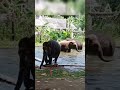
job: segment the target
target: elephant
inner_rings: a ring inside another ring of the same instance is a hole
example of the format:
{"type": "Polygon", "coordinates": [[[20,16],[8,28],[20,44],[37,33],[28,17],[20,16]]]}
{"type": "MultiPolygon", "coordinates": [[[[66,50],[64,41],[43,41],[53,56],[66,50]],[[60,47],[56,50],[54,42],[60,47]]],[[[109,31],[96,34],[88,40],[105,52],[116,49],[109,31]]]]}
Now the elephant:
{"type": "Polygon", "coordinates": [[[71,39],[67,40],[69,39],[65,40],[64,40],[60,42],[59,43],[61,47],[61,51],[67,52],[71,52],[71,49],[76,49],[79,53],[82,48],[82,44],[81,44],[77,41],[71,39]]]}
{"type": "Polygon", "coordinates": [[[103,56],[113,56],[114,55],[115,47],[115,43],[113,39],[111,39],[113,38],[103,33],[96,31],[88,31],[86,32],[85,43],[85,49],[86,55],[90,54],[94,55],[98,55],[101,60],[105,62],[107,62],[112,61],[107,59],[103,56]]]}
{"type": "Polygon", "coordinates": [[[72,39],[67,39],[65,40],[70,41],[77,44],[73,46],[72,49],[77,49],[75,50],[79,49],[77,50],[82,50],[83,46],[81,42],[80,44],[80,41],[72,39]],[[76,45],[77,45],[77,46],[76,47],[76,45]]]}
{"type": "Polygon", "coordinates": [[[26,90],[30,89],[28,88],[35,88],[34,86],[36,85],[34,84],[35,85],[31,84],[31,83],[35,83],[35,52],[34,53],[35,49],[35,37],[34,35],[30,37],[25,37],[20,40],[18,45],[19,49],[18,52],[20,60],[19,66],[19,70],[18,79],[16,85],[14,89],[17,90],[19,90],[22,84],[23,81],[24,83],[25,88],[26,86],[26,90]],[[33,79],[30,79],[30,72],[31,72],[33,79]]]}
{"type": "Polygon", "coordinates": [[[41,63],[40,68],[41,69],[42,64],[43,66],[44,60],[47,65],[51,65],[52,63],[52,58],[55,58],[54,62],[56,63],[54,64],[57,64],[57,60],[59,56],[61,48],[58,42],[53,40],[49,40],[48,42],[44,42],[43,45],[43,58],[41,63]],[[47,60],[47,56],[49,59],[50,60],[47,60]]]}

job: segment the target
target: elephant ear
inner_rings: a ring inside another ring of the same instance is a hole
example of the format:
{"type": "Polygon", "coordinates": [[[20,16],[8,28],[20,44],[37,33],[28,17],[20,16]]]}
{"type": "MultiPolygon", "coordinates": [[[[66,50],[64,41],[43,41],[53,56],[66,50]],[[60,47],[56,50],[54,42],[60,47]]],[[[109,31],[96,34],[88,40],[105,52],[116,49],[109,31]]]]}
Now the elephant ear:
{"type": "Polygon", "coordinates": [[[47,50],[48,46],[48,42],[44,42],[43,45],[43,50],[47,50]]]}
{"type": "Polygon", "coordinates": [[[74,43],[73,42],[69,42],[69,45],[68,46],[70,47],[74,45],[74,43]]]}

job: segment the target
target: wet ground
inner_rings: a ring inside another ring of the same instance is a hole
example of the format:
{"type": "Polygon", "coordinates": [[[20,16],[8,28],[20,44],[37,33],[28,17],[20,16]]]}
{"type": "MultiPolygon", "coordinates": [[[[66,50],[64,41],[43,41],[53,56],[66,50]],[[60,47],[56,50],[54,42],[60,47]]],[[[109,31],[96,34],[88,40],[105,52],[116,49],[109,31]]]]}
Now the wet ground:
{"type": "MultiPolygon", "coordinates": [[[[51,78],[53,79],[48,78],[40,79],[41,80],[37,79],[39,80],[36,79],[36,90],[85,90],[85,81],[84,77],[81,77],[77,79],[67,78],[51,78]]],[[[72,50],[71,53],[69,53],[61,52],[57,62],[59,66],[60,65],[76,65],[74,66],[66,66],[62,67],[63,71],[64,69],[70,72],[74,72],[82,70],[86,69],[85,68],[85,49],[83,48],[84,49],[80,52],[75,51],[77,50],[72,50]]],[[[41,62],[42,58],[43,54],[41,53],[43,52],[41,47],[36,47],[35,50],[35,55],[41,62]]],[[[40,63],[42,63],[37,61],[36,61],[36,66],[40,66],[40,63]]],[[[61,69],[58,67],[53,67],[55,68],[51,68],[54,69],[61,69]]],[[[43,68],[48,69],[49,67],[46,68],[44,67],[41,68],[45,69],[43,68]]]]}
{"type": "MultiPolygon", "coordinates": [[[[17,49],[0,49],[0,90],[14,90],[14,88],[15,86],[2,81],[1,79],[3,79],[14,82],[15,83],[16,83],[18,75],[19,65],[19,58],[17,54],[18,50],[17,52],[17,49]]],[[[24,90],[24,86],[23,87],[22,85],[21,90],[24,90]]]]}
{"type": "MultiPolygon", "coordinates": [[[[59,57],[57,61],[58,65],[77,65],[75,66],[64,66],[64,68],[70,71],[76,71],[83,70],[85,67],[85,51],[83,47],[83,50],[80,52],[75,51],[77,50],[72,50],[71,53],[69,53],[61,52],[59,57]]],[[[35,57],[39,58],[41,62],[42,58],[43,54],[42,55],[43,50],[42,52],[42,47],[36,47],[35,50],[35,57]]],[[[40,66],[40,63],[42,63],[37,61],[35,62],[36,66],[40,66]]]]}
{"type": "Polygon", "coordinates": [[[89,61],[87,61],[86,66],[86,90],[120,90],[120,48],[116,48],[115,50],[114,57],[111,57],[110,60],[111,58],[114,60],[110,62],[104,62],[99,59],[97,58],[99,57],[93,56],[89,56],[88,55],[87,60],[91,60],[89,61]]]}
{"type": "MultiPolygon", "coordinates": [[[[94,56],[90,56],[87,58],[92,58],[90,59],[92,60],[87,63],[86,64],[87,67],[86,68],[87,71],[86,76],[87,74],[86,79],[86,90],[120,90],[120,48],[116,48],[114,56],[114,60],[110,62],[104,62],[99,59],[97,58],[99,57],[94,56]]],[[[19,58],[17,54],[17,49],[0,49],[0,74],[4,75],[4,78],[6,78],[6,76],[12,79],[14,80],[12,81],[16,81],[17,79],[18,72],[19,68],[19,58]]],[[[14,88],[14,86],[6,83],[7,82],[4,82],[0,81],[0,90],[13,90],[14,88]]],[[[67,82],[64,80],[58,82],[64,83],[65,81],[65,85],[67,82]]],[[[40,86],[40,81],[38,80],[39,87],[38,87],[39,89],[41,85],[42,87],[42,83],[40,86]]],[[[50,79],[50,83],[56,82],[53,80],[52,82],[50,79]]],[[[48,82],[45,82],[44,80],[43,86],[48,82]]],[[[76,81],[75,82],[79,82],[80,80],[76,81]]],[[[24,88],[23,86],[22,89],[20,90],[24,90],[23,88],[24,88]]],[[[61,90],[59,89],[53,89],[56,90],[61,90]]],[[[84,88],[84,84],[81,84],[83,86],[84,88]]],[[[59,83],[56,84],[59,86],[59,83]]],[[[85,89],[81,89],[79,90],[83,90],[85,89]]],[[[79,84],[80,83],[78,83],[75,85],[79,84]]],[[[40,54],[41,56],[43,55],[41,54],[40,54]]],[[[69,80],[68,83],[70,83],[69,80]]],[[[69,84],[69,85],[73,86],[70,84],[69,84]]],[[[84,80],[83,81],[84,83],[84,80]]]]}

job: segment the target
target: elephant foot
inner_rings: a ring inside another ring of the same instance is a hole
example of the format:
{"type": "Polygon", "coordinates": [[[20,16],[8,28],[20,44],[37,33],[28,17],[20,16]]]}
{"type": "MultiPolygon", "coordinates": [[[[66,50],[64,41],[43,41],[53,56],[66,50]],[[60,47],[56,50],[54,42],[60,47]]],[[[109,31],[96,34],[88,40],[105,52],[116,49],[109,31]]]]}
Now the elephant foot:
{"type": "Polygon", "coordinates": [[[47,65],[51,65],[48,63],[46,63],[45,66],[47,65]]]}
{"type": "Polygon", "coordinates": [[[56,63],[53,65],[56,67],[59,65],[56,63]]]}

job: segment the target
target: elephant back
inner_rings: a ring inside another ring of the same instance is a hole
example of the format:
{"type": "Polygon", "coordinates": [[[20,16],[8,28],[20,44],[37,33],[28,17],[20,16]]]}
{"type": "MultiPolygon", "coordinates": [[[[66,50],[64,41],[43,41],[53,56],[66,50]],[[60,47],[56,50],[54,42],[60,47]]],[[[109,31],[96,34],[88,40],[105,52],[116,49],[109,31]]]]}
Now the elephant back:
{"type": "Polygon", "coordinates": [[[52,40],[48,41],[48,42],[51,49],[50,55],[55,56],[57,56],[60,52],[61,48],[58,42],[53,40],[52,40]]]}

